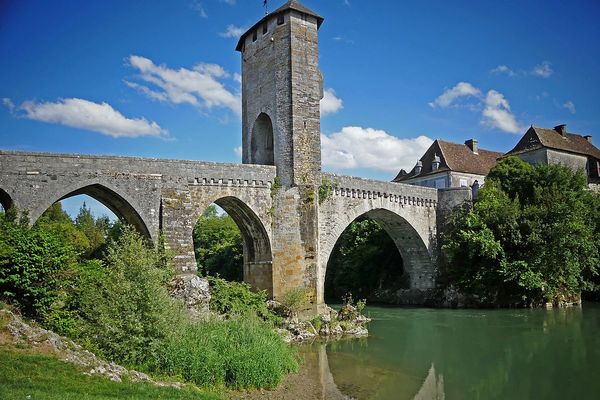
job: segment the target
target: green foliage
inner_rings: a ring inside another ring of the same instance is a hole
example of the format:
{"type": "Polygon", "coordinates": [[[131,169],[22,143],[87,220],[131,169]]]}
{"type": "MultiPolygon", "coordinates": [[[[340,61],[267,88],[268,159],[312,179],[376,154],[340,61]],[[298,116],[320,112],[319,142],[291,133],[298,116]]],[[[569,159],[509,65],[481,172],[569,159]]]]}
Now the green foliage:
{"type": "Polygon", "coordinates": [[[238,317],[228,320],[212,320],[186,325],[172,337],[158,360],[157,370],[180,376],[186,380],[201,386],[225,386],[238,389],[253,388],[269,388],[277,386],[286,374],[297,370],[298,366],[295,350],[284,342],[270,327],[254,317],[238,317]]]}
{"type": "Polygon", "coordinates": [[[313,188],[312,187],[308,187],[306,190],[305,195],[305,203],[310,204],[314,204],[315,198],[315,192],[313,188]]]}
{"type": "Polygon", "coordinates": [[[448,260],[448,279],[465,292],[474,296],[480,303],[488,305],[535,305],[545,302],[557,302],[561,299],[578,295],[581,291],[593,287],[592,277],[596,275],[600,259],[599,244],[594,206],[598,196],[585,190],[586,182],[584,175],[559,165],[538,165],[533,167],[515,158],[508,158],[499,163],[490,173],[484,187],[480,190],[478,200],[471,210],[457,210],[451,220],[443,248],[448,260]]]}
{"type": "Polygon", "coordinates": [[[308,303],[307,290],[303,288],[292,288],[284,293],[279,299],[279,301],[286,311],[288,315],[293,317],[297,316],[299,312],[305,309],[308,303]]]}
{"type": "Polygon", "coordinates": [[[200,270],[207,275],[214,276],[219,276],[225,279],[233,281],[243,281],[243,244],[240,230],[232,218],[228,214],[218,215],[216,207],[211,204],[201,217],[195,227],[193,234],[196,258],[200,270]]]}
{"type": "Polygon", "coordinates": [[[93,400],[111,400],[118,399],[141,400],[217,400],[223,397],[191,387],[185,387],[181,389],[160,387],[147,383],[134,383],[129,381],[117,382],[101,377],[84,375],[83,370],[72,364],[67,363],[55,357],[24,352],[3,348],[0,352],[0,399],[7,400],[42,399],[51,400],[78,400],[82,399],[93,400]]]}
{"type": "Polygon", "coordinates": [[[322,325],[322,321],[320,316],[316,316],[318,317],[314,317],[310,322],[317,332],[319,332],[322,325]]]}
{"type": "Polygon", "coordinates": [[[0,214],[0,296],[6,301],[19,307],[24,315],[43,320],[59,297],[60,280],[61,274],[72,266],[75,260],[75,253],[71,245],[63,238],[37,228],[30,229],[26,219],[16,221],[16,213],[0,214]]]}
{"type": "Polygon", "coordinates": [[[318,196],[319,194],[319,204],[323,203],[330,198],[332,194],[334,189],[334,185],[332,181],[325,177],[323,177],[321,183],[319,187],[318,196]]]}
{"type": "Polygon", "coordinates": [[[274,179],[273,183],[270,190],[271,197],[274,198],[277,194],[279,190],[280,190],[282,186],[281,181],[279,176],[276,176],[274,179]]]}
{"type": "Polygon", "coordinates": [[[221,278],[213,277],[208,277],[211,289],[211,295],[210,306],[211,310],[219,314],[230,316],[243,316],[254,315],[266,320],[272,319],[273,315],[268,309],[266,303],[267,297],[267,293],[264,291],[253,292],[247,283],[227,281],[221,278]]]}
{"type": "Polygon", "coordinates": [[[118,241],[111,244],[108,248],[105,267],[96,263],[81,272],[78,282],[77,292],[73,299],[75,308],[81,318],[80,337],[90,339],[93,346],[107,358],[129,365],[144,365],[156,357],[169,336],[169,332],[182,320],[181,308],[176,305],[170,297],[164,285],[167,279],[172,275],[172,271],[165,269],[160,252],[149,247],[145,241],[131,228],[126,228],[118,241]]]}
{"type": "Polygon", "coordinates": [[[123,224],[119,221],[111,222],[106,216],[95,218],[91,213],[90,209],[84,203],[74,221],[63,210],[61,204],[57,202],[48,208],[36,222],[36,226],[54,235],[61,237],[72,245],[78,254],[80,259],[86,260],[96,258],[101,258],[109,242],[118,239],[123,228],[123,224]]]}
{"type": "Polygon", "coordinates": [[[366,299],[360,299],[362,300],[357,300],[356,304],[356,308],[359,314],[363,314],[362,313],[366,306],[366,299]]]}
{"type": "Polygon", "coordinates": [[[381,290],[396,290],[407,286],[402,265],[402,260],[395,244],[378,222],[370,219],[360,219],[355,221],[343,232],[335,246],[328,263],[325,285],[325,292],[328,299],[339,302],[344,295],[350,292],[361,298],[369,298],[377,302],[377,293],[381,290]]]}

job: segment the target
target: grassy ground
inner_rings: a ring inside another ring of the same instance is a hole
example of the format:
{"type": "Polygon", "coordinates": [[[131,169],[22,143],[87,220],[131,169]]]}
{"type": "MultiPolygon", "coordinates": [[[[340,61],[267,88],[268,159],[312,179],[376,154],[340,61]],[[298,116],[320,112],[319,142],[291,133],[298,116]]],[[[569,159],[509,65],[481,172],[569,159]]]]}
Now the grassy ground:
{"type": "Polygon", "coordinates": [[[4,347],[0,347],[0,400],[72,400],[145,399],[170,399],[219,400],[221,396],[200,391],[193,388],[176,389],[172,388],[163,388],[143,383],[133,383],[129,382],[117,383],[104,378],[87,376],[75,366],[61,361],[55,357],[30,353],[26,351],[4,347]]]}

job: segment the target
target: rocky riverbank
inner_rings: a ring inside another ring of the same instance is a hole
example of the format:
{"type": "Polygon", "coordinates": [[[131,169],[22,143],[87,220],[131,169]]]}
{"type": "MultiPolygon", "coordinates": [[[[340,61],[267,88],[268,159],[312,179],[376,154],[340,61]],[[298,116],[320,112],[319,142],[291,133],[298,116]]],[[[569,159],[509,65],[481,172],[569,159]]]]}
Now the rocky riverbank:
{"type": "Polygon", "coordinates": [[[91,352],[67,338],[33,324],[27,322],[16,313],[8,309],[1,309],[0,318],[4,326],[0,332],[0,345],[13,346],[26,349],[31,348],[37,352],[56,355],[63,361],[82,367],[87,375],[96,375],[105,377],[113,381],[120,382],[126,379],[131,382],[144,382],[163,387],[181,388],[184,384],[178,383],[155,381],[146,374],[133,370],[129,370],[115,363],[103,360],[91,352]]]}
{"type": "MultiPolygon", "coordinates": [[[[330,307],[326,306],[322,313],[313,318],[300,318],[278,301],[268,300],[267,305],[268,310],[280,318],[276,331],[287,343],[301,343],[318,337],[334,339],[344,337],[364,337],[369,335],[367,327],[370,319],[361,314],[359,307],[351,301],[341,307],[339,312],[330,307]]],[[[172,296],[183,303],[191,316],[195,318],[228,317],[221,315],[215,315],[209,308],[211,293],[209,281],[205,278],[192,274],[177,276],[169,285],[169,290],[172,296]]]]}

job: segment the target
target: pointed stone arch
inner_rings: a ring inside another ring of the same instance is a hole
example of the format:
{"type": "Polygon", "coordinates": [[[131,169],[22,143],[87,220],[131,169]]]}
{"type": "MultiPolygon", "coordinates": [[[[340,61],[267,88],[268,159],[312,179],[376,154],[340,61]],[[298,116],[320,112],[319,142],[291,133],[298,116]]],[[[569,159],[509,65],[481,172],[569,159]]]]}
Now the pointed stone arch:
{"type": "Polygon", "coordinates": [[[271,119],[267,114],[263,112],[256,119],[252,128],[250,148],[251,152],[250,162],[254,164],[271,165],[275,165],[273,125],[271,119]]]}
{"type": "Polygon", "coordinates": [[[410,289],[432,289],[434,270],[434,263],[427,245],[419,233],[407,219],[393,211],[383,208],[357,210],[353,213],[349,213],[337,219],[326,240],[322,241],[322,245],[320,253],[321,263],[318,292],[320,296],[324,296],[324,286],[328,263],[336,243],[342,234],[351,223],[360,218],[365,217],[377,221],[388,234],[396,246],[402,258],[404,271],[410,284],[410,289]]]}
{"type": "Polygon", "coordinates": [[[50,196],[32,212],[31,219],[31,223],[34,223],[41,215],[45,211],[54,203],[78,195],[87,195],[95,199],[104,205],[110,210],[123,222],[132,226],[143,236],[151,241],[155,240],[148,228],[149,224],[145,221],[137,210],[134,201],[124,194],[119,192],[105,184],[94,181],[81,183],[65,188],[58,193],[50,196]]]}
{"type": "Polygon", "coordinates": [[[222,208],[231,217],[238,227],[241,233],[243,244],[244,261],[243,262],[243,271],[244,281],[250,284],[254,289],[261,290],[265,290],[271,298],[273,294],[273,282],[272,259],[271,243],[269,235],[261,219],[255,211],[245,202],[239,198],[234,196],[225,196],[214,199],[212,202],[222,208]]]}

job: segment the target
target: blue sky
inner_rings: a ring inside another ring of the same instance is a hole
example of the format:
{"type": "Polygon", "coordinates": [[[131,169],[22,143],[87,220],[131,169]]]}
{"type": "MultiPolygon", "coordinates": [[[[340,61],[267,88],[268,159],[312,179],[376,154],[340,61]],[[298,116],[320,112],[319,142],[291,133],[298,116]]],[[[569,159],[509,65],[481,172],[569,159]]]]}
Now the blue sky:
{"type": "MultiPolygon", "coordinates": [[[[324,170],[388,180],[401,168],[411,168],[424,149],[436,138],[459,142],[475,136],[482,147],[500,151],[509,151],[530,124],[547,127],[566,122],[569,131],[600,136],[600,3],[596,1],[565,2],[561,1],[421,1],[303,0],[304,4],[326,17],[320,31],[320,63],[327,91],[322,120],[324,170]]],[[[249,27],[264,14],[261,0],[51,1],[1,0],[0,11],[0,148],[11,150],[92,153],[240,162],[235,149],[241,144],[239,93],[240,56],[234,49],[240,29],[249,27]]],[[[270,1],[269,8],[274,9],[284,1],[270,1]]]]}

